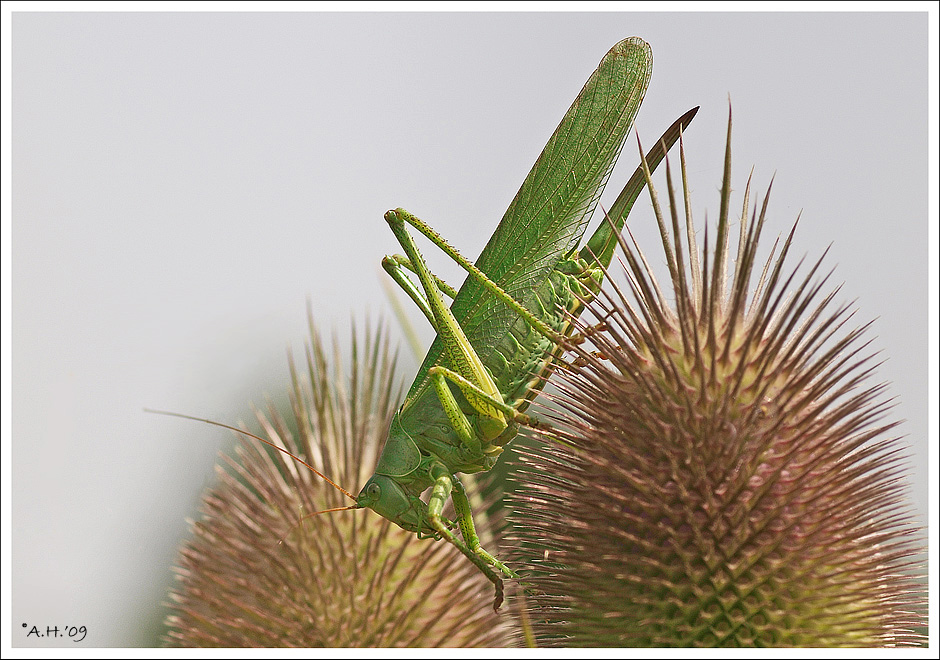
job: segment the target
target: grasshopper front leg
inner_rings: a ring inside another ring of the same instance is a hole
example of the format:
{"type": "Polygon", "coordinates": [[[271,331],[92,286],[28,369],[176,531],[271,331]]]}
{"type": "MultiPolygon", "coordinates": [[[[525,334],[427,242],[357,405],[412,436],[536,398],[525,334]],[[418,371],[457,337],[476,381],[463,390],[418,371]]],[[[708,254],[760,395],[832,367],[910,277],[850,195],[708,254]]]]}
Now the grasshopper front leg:
{"type": "Polygon", "coordinates": [[[464,539],[470,550],[481,557],[489,564],[495,567],[508,577],[514,579],[518,579],[518,575],[484,549],[481,544],[474,525],[468,496],[463,485],[454,475],[452,497],[457,515],[457,521],[464,539]]]}
{"type": "Polygon", "coordinates": [[[498,610],[504,599],[503,579],[493,570],[494,566],[509,578],[518,578],[516,574],[482,548],[474,525],[466,493],[456,476],[448,474],[443,466],[437,466],[435,481],[428,504],[428,518],[431,525],[440,535],[459,549],[495,586],[494,610],[498,610]],[[444,523],[442,513],[444,505],[452,493],[457,514],[457,522],[464,540],[459,539],[444,523]]]}

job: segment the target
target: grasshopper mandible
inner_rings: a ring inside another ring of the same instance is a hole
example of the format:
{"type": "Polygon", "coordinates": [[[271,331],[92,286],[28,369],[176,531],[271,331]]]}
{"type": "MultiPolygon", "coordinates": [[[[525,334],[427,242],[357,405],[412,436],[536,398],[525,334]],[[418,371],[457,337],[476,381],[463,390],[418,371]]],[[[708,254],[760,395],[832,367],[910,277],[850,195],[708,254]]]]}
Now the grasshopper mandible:
{"type": "MultiPolygon", "coordinates": [[[[599,292],[604,268],[610,263],[619,231],[646,182],[642,168],[638,168],[607,213],[607,219],[579,251],[580,241],[646,92],[651,72],[651,51],[644,41],[633,36],[618,43],[604,56],[553,134],[475,264],[463,257],[421,220],[402,209],[388,211],[384,217],[406,254],[384,258],[383,267],[425,314],[437,334],[402,405],[391,419],[388,437],[373,474],[356,497],[307,465],[354,501],[352,505],[320,512],[368,508],[421,538],[445,539],[455,546],[495,584],[494,610],[503,600],[502,576],[517,578],[517,574],[482,547],[476,533],[467,493],[456,476],[489,470],[522,425],[537,426],[538,421],[523,413],[542,388],[553,360],[571,334],[583,300],[599,292]],[[431,273],[406,227],[413,226],[470,273],[458,292],[431,273]],[[442,509],[449,498],[453,500],[456,521],[445,519],[442,509]],[[427,503],[420,496],[430,488],[427,503]],[[443,296],[454,299],[449,307],[443,296]],[[407,271],[417,276],[417,285],[407,271]]],[[[654,170],[697,111],[697,107],[679,118],[645,157],[650,171],[654,170]]]]}

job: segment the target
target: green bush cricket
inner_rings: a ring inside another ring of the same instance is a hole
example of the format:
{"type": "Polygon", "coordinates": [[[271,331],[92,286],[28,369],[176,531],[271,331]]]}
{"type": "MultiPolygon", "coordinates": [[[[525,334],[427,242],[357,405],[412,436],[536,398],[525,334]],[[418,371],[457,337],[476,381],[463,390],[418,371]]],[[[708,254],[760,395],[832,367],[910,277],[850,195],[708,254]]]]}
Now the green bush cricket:
{"type": "MultiPolygon", "coordinates": [[[[382,265],[420,308],[438,333],[402,406],[392,419],[389,436],[374,473],[349,508],[369,508],[420,537],[445,538],[466,556],[496,585],[495,609],[502,602],[502,582],[498,572],[515,579],[515,573],[481,547],[474,526],[467,495],[456,474],[488,471],[521,425],[538,424],[523,412],[541,388],[552,357],[572,330],[571,318],[580,308],[580,299],[599,290],[603,266],[609,264],[615,242],[611,225],[604,224],[579,253],[577,247],[645,93],[652,69],[649,45],[631,37],[615,45],[602,60],[552,136],[475,265],[463,258],[426,224],[403,209],[386,212],[385,218],[406,254],[385,259],[382,265]],[[406,223],[421,232],[470,273],[458,293],[431,274],[406,228],[406,223]],[[461,540],[441,513],[448,498],[453,499],[461,540]],[[417,275],[420,288],[404,273],[406,268],[417,275]],[[432,495],[426,504],[420,497],[429,487],[432,495]],[[444,303],[443,294],[454,299],[450,308],[444,303]]],[[[639,169],[610,211],[618,231],[645,182],[639,169]]],[[[673,126],[647,160],[653,168],[694,114],[692,110],[673,126]]]]}
{"type": "MultiPolygon", "coordinates": [[[[617,43],[603,58],[549,140],[475,265],[463,257],[422,221],[401,208],[387,212],[384,216],[406,255],[384,258],[383,267],[425,314],[437,335],[402,405],[392,418],[387,440],[372,476],[355,497],[304,462],[307,466],[356,502],[352,505],[318,512],[368,508],[421,538],[445,539],[455,546],[495,584],[494,610],[503,600],[502,576],[518,578],[512,570],[481,547],[474,525],[467,494],[456,474],[488,471],[521,425],[538,426],[539,422],[523,412],[542,389],[553,359],[571,335],[583,299],[598,292],[604,269],[610,262],[620,229],[646,182],[642,168],[638,168],[610,209],[607,218],[579,251],[579,244],[646,92],[651,72],[651,50],[643,40],[632,37],[617,43]],[[458,292],[430,272],[405,225],[413,226],[470,273],[458,292]],[[442,516],[448,498],[453,500],[456,522],[442,516]],[[427,504],[419,497],[431,488],[427,504]],[[417,275],[416,285],[406,271],[417,275]],[[449,308],[443,296],[454,299],[449,308]],[[452,530],[459,527],[462,540],[452,530]]],[[[676,120],[645,158],[652,172],[697,112],[697,107],[676,120]]]]}

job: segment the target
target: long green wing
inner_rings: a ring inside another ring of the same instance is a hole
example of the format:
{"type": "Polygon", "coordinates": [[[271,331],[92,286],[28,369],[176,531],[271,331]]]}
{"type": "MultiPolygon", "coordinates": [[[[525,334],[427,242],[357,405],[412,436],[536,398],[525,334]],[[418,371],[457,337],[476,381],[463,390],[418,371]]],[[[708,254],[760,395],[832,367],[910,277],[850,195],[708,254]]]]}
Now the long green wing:
{"type": "MultiPolygon", "coordinates": [[[[535,291],[540,288],[555,265],[578,245],[632,124],[649,83],[652,60],[649,44],[633,36],[616,44],[605,56],[569,109],[529,173],[502,220],[475,264],[492,280],[527,307],[535,291]]],[[[475,279],[468,276],[450,308],[485,365],[494,351],[498,350],[518,315],[485,291],[475,279]]],[[[429,368],[440,360],[442,348],[440,340],[436,339],[418,373],[413,390],[423,381],[429,368]]]]}

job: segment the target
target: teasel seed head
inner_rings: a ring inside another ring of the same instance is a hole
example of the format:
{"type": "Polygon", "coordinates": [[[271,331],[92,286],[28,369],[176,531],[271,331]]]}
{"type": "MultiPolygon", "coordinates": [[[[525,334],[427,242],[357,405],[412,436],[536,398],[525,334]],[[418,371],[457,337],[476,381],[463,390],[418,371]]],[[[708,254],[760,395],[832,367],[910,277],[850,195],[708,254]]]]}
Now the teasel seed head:
{"type": "Polygon", "coordinates": [[[884,397],[885,385],[870,382],[875,366],[862,336],[866,326],[850,329],[851,308],[834,304],[820,260],[805,269],[784,267],[794,232],[773,248],[751,291],[758,241],[767,214],[769,192],[748,218],[750,180],[745,193],[736,254],[731,254],[730,116],[716,240],[700,254],[692,223],[684,149],[679,141],[683,202],[679,204],[667,162],[668,218],[647,173],[650,196],[660,231],[674,304],[667,299],[635,241],[621,238],[625,283],[608,273],[604,291],[588,305],[579,327],[595,346],[571,346],[571,362],[558,372],[561,431],[521,453],[517,492],[509,500],[515,564],[524,569],[539,643],[580,646],[898,646],[922,644],[926,610],[923,543],[908,514],[903,477],[904,459],[884,397]]]}
{"type": "MultiPolygon", "coordinates": [[[[192,524],[192,538],[182,546],[178,560],[178,584],[172,592],[166,642],[173,646],[252,647],[376,647],[503,646],[509,642],[507,617],[492,612],[492,584],[449,543],[421,540],[368,510],[340,511],[303,519],[315,511],[347,505],[346,497],[292,458],[244,435],[233,458],[226,456],[217,470],[219,482],[204,495],[200,520],[192,524]]],[[[287,420],[269,403],[267,413],[255,412],[265,438],[295,454],[346,488],[357,488],[371,475],[399,399],[393,362],[384,333],[366,331],[363,343],[353,331],[351,369],[347,380],[338,347],[328,356],[311,322],[312,341],[307,350],[305,370],[292,367],[291,416],[287,420]]],[[[485,517],[477,517],[477,525],[486,530],[485,517]]]]}

